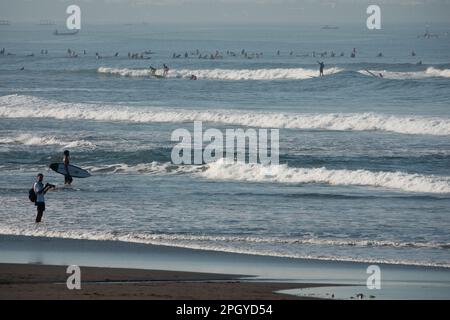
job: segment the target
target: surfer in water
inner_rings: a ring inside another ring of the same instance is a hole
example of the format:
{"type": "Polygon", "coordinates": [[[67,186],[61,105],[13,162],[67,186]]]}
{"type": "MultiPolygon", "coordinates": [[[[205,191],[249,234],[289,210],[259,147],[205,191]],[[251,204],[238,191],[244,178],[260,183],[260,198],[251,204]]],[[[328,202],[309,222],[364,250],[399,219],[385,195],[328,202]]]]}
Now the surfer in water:
{"type": "Polygon", "coordinates": [[[377,75],[370,71],[371,70],[365,69],[366,72],[372,76],[376,78],[378,77],[380,78],[384,78],[384,76],[380,71],[377,75]]]}
{"type": "Polygon", "coordinates": [[[68,166],[70,163],[70,154],[68,150],[65,150],[63,154],[64,154],[63,161],[65,168],[67,174],[64,175],[64,183],[65,185],[69,185],[72,183],[73,179],[70,175],[68,166]]]}
{"type": "Polygon", "coordinates": [[[35,191],[36,197],[35,205],[37,208],[37,214],[35,222],[40,224],[43,214],[45,210],[45,198],[44,196],[47,191],[55,187],[54,185],[47,183],[44,187],[43,180],[44,177],[42,173],[37,174],[37,180],[34,184],[33,187],[34,193],[35,191]]]}
{"type": "Polygon", "coordinates": [[[165,77],[167,76],[169,71],[169,67],[165,64],[163,64],[163,76],[165,77]]]}
{"type": "Polygon", "coordinates": [[[319,65],[319,69],[320,73],[319,76],[323,77],[324,75],[323,70],[324,72],[324,62],[321,62],[317,61],[317,62],[319,65]]]}

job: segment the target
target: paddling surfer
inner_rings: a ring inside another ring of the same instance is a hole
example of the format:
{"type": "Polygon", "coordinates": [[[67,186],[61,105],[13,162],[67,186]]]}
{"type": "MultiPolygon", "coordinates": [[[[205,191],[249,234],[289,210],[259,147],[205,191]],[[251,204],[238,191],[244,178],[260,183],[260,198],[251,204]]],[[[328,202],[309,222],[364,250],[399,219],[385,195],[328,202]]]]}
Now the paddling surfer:
{"type": "Polygon", "coordinates": [[[365,69],[366,72],[372,76],[376,78],[378,77],[380,78],[384,78],[384,76],[380,71],[377,76],[376,74],[375,74],[367,69],[365,69]]]}

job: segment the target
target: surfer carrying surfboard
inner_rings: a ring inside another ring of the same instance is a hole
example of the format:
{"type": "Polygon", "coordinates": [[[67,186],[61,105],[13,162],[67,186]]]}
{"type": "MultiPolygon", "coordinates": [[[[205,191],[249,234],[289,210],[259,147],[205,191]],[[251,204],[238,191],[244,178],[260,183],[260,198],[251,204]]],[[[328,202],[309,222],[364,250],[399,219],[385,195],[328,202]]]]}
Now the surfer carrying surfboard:
{"type": "Polygon", "coordinates": [[[66,180],[66,176],[69,176],[71,181],[75,178],[86,178],[91,176],[91,174],[87,171],[83,169],[68,163],[68,161],[65,163],[53,163],[49,165],[50,169],[51,169],[56,172],[65,176],[65,180],[66,180]]]}
{"type": "Polygon", "coordinates": [[[68,150],[65,150],[63,154],[64,154],[63,161],[66,170],[66,174],[64,176],[64,183],[65,185],[69,185],[72,183],[73,179],[69,172],[69,167],[68,169],[70,162],[70,154],[68,150]]]}

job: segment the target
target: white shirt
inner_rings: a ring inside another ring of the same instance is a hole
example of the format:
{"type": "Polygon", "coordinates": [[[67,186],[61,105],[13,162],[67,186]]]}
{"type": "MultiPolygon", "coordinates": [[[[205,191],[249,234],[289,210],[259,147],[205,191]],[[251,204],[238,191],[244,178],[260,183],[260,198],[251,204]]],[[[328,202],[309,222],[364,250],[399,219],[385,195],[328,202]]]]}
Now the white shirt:
{"type": "Polygon", "coordinates": [[[38,181],[36,183],[35,181],[33,188],[36,194],[36,203],[45,203],[44,192],[44,186],[42,182],[38,181]]]}

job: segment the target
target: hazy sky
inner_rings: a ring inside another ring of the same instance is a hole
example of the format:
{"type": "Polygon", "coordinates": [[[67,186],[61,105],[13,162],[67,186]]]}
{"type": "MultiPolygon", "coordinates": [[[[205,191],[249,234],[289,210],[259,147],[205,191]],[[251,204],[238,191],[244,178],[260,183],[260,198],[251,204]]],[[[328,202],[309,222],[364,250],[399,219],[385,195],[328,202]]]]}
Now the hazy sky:
{"type": "Polygon", "coordinates": [[[111,22],[126,23],[139,22],[160,23],[164,22],[173,23],[226,24],[309,24],[313,23],[321,25],[327,24],[364,23],[367,17],[365,10],[369,4],[378,4],[382,10],[382,21],[389,24],[400,23],[427,23],[450,22],[450,0],[309,0],[136,0],[0,0],[0,19],[5,19],[14,22],[38,22],[45,19],[53,20],[58,22],[65,21],[67,16],[65,12],[66,7],[71,4],[76,4],[81,7],[83,23],[104,23],[111,22]]]}

